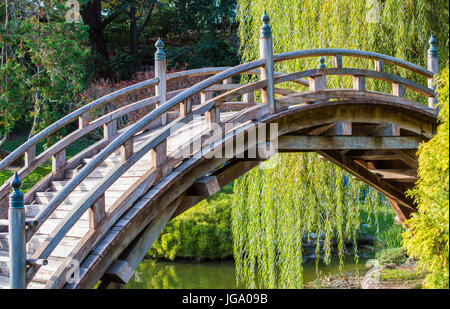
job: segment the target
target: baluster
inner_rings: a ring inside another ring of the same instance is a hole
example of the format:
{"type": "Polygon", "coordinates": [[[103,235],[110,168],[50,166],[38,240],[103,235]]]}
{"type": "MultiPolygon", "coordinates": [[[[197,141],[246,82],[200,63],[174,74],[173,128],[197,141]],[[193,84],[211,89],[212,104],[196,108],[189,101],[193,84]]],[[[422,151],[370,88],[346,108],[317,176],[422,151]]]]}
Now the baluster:
{"type": "Polygon", "coordinates": [[[363,76],[353,76],[353,89],[361,91],[365,91],[366,90],[365,81],[365,77],[363,76]]]}
{"type": "Polygon", "coordinates": [[[187,114],[191,113],[192,109],[191,98],[189,98],[180,103],[180,118],[182,118],[186,116],[187,114]]]}
{"type": "Polygon", "coordinates": [[[104,139],[108,139],[115,135],[117,132],[117,119],[115,119],[110,122],[103,125],[103,133],[104,139]]]}
{"type": "Polygon", "coordinates": [[[121,159],[122,162],[126,161],[133,153],[134,151],[134,138],[132,137],[129,139],[120,147],[121,159]]]}
{"type": "MultiPolygon", "coordinates": [[[[167,93],[166,66],[167,68],[166,61],[166,55],[163,49],[164,45],[163,41],[159,38],[155,45],[157,48],[155,55],[155,77],[159,78],[159,81],[155,88],[157,96],[160,96],[161,100],[157,105],[156,103],[156,108],[163,104],[167,101],[167,93]]],[[[161,124],[166,126],[167,122],[167,114],[163,114],[161,117],[161,124]]]]}
{"type": "Polygon", "coordinates": [[[247,103],[248,104],[253,104],[255,103],[255,99],[254,92],[250,92],[243,95],[243,102],[247,103]]]}
{"type": "Polygon", "coordinates": [[[214,107],[205,113],[205,121],[207,125],[207,128],[210,130],[214,129],[215,124],[218,124],[220,121],[220,108],[218,107],[214,107]]]}
{"type": "Polygon", "coordinates": [[[89,124],[89,114],[87,113],[83,113],[79,118],[79,129],[81,129],[85,127],[89,124]]]}
{"type": "Polygon", "coordinates": [[[213,98],[213,96],[212,92],[208,91],[209,92],[201,92],[200,94],[201,100],[201,104],[203,104],[207,102],[208,101],[213,98]]]}
{"type": "Polygon", "coordinates": [[[332,57],[332,61],[333,65],[334,68],[341,69],[343,67],[342,62],[342,56],[340,55],[336,55],[332,57]]]}
{"type": "MultiPolygon", "coordinates": [[[[438,52],[436,45],[437,41],[436,40],[432,35],[429,41],[430,48],[428,50],[428,70],[434,73],[435,75],[439,73],[438,52]]],[[[437,104],[438,100],[436,96],[434,97],[429,97],[428,100],[428,104],[430,108],[438,108],[437,104]]],[[[428,87],[432,89],[436,90],[435,81],[434,77],[428,79],[428,87]]]]}
{"type": "Polygon", "coordinates": [[[66,163],[66,153],[65,148],[54,155],[52,157],[52,171],[54,175],[54,179],[56,180],[64,178],[63,177],[63,169],[66,163]]]}
{"type": "MultiPolygon", "coordinates": [[[[325,74],[321,74],[309,78],[309,88],[311,92],[316,92],[314,91],[322,90],[327,88],[327,81],[326,76],[325,74]]],[[[326,68],[325,61],[325,60],[323,56],[322,55],[319,59],[319,64],[318,68],[319,70],[324,69],[326,68]]]]}
{"type": "Polygon", "coordinates": [[[35,160],[36,156],[36,145],[32,145],[26,150],[24,158],[24,165],[26,166],[30,166],[33,161],[35,160]]]}
{"type": "Polygon", "coordinates": [[[269,25],[270,19],[265,10],[261,19],[263,23],[260,32],[260,58],[266,60],[265,66],[261,68],[261,79],[267,79],[268,83],[268,86],[262,89],[262,104],[268,104],[270,113],[275,113],[276,111],[275,95],[274,86],[274,73],[273,52],[272,29],[269,25]]]}
{"type": "Polygon", "coordinates": [[[392,86],[392,92],[394,96],[396,96],[404,98],[405,94],[405,88],[403,84],[395,83],[393,83],[392,86]]]}
{"type": "Polygon", "coordinates": [[[384,72],[384,60],[380,59],[376,59],[378,60],[374,60],[375,66],[375,71],[382,72],[384,72]]]}
{"type": "Polygon", "coordinates": [[[10,270],[10,289],[26,289],[26,245],[25,230],[26,224],[25,220],[24,197],[20,189],[22,183],[16,172],[11,183],[13,190],[12,194],[10,196],[9,221],[9,248],[10,270]]]}
{"type": "Polygon", "coordinates": [[[225,79],[223,82],[224,86],[225,85],[233,84],[232,78],[227,78],[229,79],[225,79]]]}
{"type": "Polygon", "coordinates": [[[151,155],[152,166],[155,168],[159,168],[165,161],[167,157],[167,140],[165,140],[150,151],[151,155]]]}
{"type": "Polygon", "coordinates": [[[105,193],[89,208],[88,212],[89,220],[89,226],[90,230],[94,230],[98,227],[99,223],[103,220],[106,215],[105,204],[105,193]]]}

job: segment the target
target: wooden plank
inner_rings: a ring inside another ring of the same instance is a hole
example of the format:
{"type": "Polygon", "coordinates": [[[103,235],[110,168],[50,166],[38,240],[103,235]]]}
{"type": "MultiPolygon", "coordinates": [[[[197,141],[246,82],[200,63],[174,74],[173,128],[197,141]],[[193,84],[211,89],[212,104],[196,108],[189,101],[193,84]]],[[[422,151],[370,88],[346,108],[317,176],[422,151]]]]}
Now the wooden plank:
{"type": "Polygon", "coordinates": [[[29,167],[36,158],[36,145],[32,145],[27,151],[25,151],[24,161],[24,165],[29,167]]]}
{"type": "Polygon", "coordinates": [[[224,102],[226,103],[222,103],[220,109],[224,111],[239,111],[252,107],[256,105],[255,103],[239,102],[224,102]]]}
{"type": "Polygon", "coordinates": [[[98,228],[100,222],[104,219],[106,215],[105,206],[105,195],[103,195],[90,207],[88,212],[89,220],[89,226],[90,230],[94,230],[98,228]]]}
{"type": "Polygon", "coordinates": [[[310,77],[309,80],[309,90],[312,92],[317,92],[315,91],[323,90],[327,88],[326,79],[326,75],[317,75],[319,76],[310,77]]]}
{"type": "Polygon", "coordinates": [[[180,113],[179,117],[182,118],[184,117],[192,111],[192,100],[189,98],[180,103],[180,113]]]}
{"type": "Polygon", "coordinates": [[[403,98],[405,97],[405,86],[403,84],[399,83],[393,83],[392,86],[392,94],[395,96],[403,98]]]}
{"type": "Polygon", "coordinates": [[[158,145],[153,149],[150,151],[151,155],[151,159],[153,168],[158,168],[166,161],[167,157],[167,140],[164,140],[163,142],[158,145]]]}
{"type": "Polygon", "coordinates": [[[333,137],[323,136],[294,136],[287,135],[279,137],[278,146],[281,151],[294,150],[330,150],[351,149],[349,150],[358,149],[374,149],[378,150],[399,149],[417,149],[420,144],[420,140],[415,137],[366,137],[344,136],[337,136],[333,137]]]}
{"type": "Polygon", "coordinates": [[[360,91],[365,91],[366,89],[365,77],[357,75],[352,77],[353,85],[353,89],[360,91]]]}
{"type": "Polygon", "coordinates": [[[383,137],[396,136],[400,136],[400,125],[398,124],[365,124],[363,125],[354,125],[353,129],[353,135],[358,136],[374,136],[383,137]]]}
{"type": "Polygon", "coordinates": [[[82,129],[86,127],[89,123],[89,113],[85,112],[87,113],[82,114],[79,118],[79,129],[82,129]]]}
{"type": "Polygon", "coordinates": [[[125,161],[133,154],[134,150],[134,138],[130,138],[120,147],[121,159],[122,162],[125,161]]]}
{"type": "Polygon", "coordinates": [[[61,151],[52,156],[52,173],[54,174],[53,179],[62,179],[64,174],[64,167],[66,163],[66,153],[65,149],[62,149],[61,151]]]}
{"type": "Polygon", "coordinates": [[[416,211],[414,201],[403,193],[400,189],[389,183],[378,176],[372,173],[368,170],[362,167],[356,165],[349,160],[344,155],[337,153],[333,151],[319,151],[318,153],[326,158],[331,162],[337,165],[356,177],[360,179],[380,192],[386,196],[391,198],[408,209],[409,209],[408,215],[412,212],[416,211]]]}
{"type": "Polygon", "coordinates": [[[417,170],[413,169],[371,169],[370,171],[373,173],[380,175],[383,179],[396,180],[406,179],[414,181],[418,180],[417,175],[417,170]]]}
{"type": "Polygon", "coordinates": [[[197,193],[201,196],[205,196],[208,197],[219,191],[220,191],[221,187],[216,176],[205,176],[201,178],[195,183],[195,188],[197,193]]]}
{"type": "Polygon", "coordinates": [[[419,165],[418,160],[415,156],[412,156],[406,152],[402,150],[393,150],[396,155],[406,164],[412,168],[414,169],[418,169],[419,165]]]}
{"type": "Polygon", "coordinates": [[[201,104],[203,104],[207,102],[208,101],[213,98],[213,94],[209,92],[201,92],[200,95],[201,100],[201,104]]]}
{"type": "Polygon", "coordinates": [[[342,60],[342,56],[340,55],[333,55],[332,58],[333,67],[336,68],[341,68],[343,67],[342,60]]]}
{"type": "Polygon", "coordinates": [[[103,125],[103,136],[106,140],[107,139],[113,136],[117,133],[117,119],[115,119],[103,125]]]}
{"type": "Polygon", "coordinates": [[[382,72],[384,72],[384,60],[380,59],[375,59],[374,62],[375,67],[375,71],[382,72]]]}
{"type": "Polygon", "coordinates": [[[314,129],[309,132],[308,131],[308,135],[313,135],[332,136],[351,136],[352,134],[352,123],[350,122],[336,122],[331,124],[314,129]]]}
{"type": "Polygon", "coordinates": [[[220,109],[219,107],[215,107],[213,108],[212,108],[205,113],[205,121],[208,126],[209,129],[212,130],[216,124],[220,123],[220,109]]]}

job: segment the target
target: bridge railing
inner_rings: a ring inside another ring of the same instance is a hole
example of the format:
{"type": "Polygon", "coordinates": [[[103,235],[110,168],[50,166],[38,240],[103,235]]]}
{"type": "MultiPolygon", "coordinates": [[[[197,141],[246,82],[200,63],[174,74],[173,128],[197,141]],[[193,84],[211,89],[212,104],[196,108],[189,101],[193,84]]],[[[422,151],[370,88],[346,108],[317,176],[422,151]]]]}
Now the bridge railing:
{"type": "MultiPolygon", "coordinates": [[[[52,158],[52,175],[63,172],[64,168],[71,168],[76,167],[80,163],[84,156],[92,154],[116,137],[118,133],[117,128],[117,120],[121,117],[128,115],[145,107],[150,108],[157,105],[161,101],[161,97],[157,95],[134,102],[112,111],[95,119],[89,119],[89,113],[102,106],[112,101],[120,98],[159,85],[159,78],[157,77],[124,88],[102,97],[76,110],[54,123],[37,134],[16,149],[0,162],[0,172],[22,157],[24,157],[24,166],[18,171],[18,175],[22,180],[48,160],[52,158]],[[93,147],[77,155],[69,161],[66,161],[65,150],[70,144],[93,131],[103,126],[103,135],[104,139],[93,147]],[[79,128],[63,138],[37,156],[36,155],[36,145],[40,142],[66,126],[77,120],[79,128]]],[[[217,74],[229,67],[218,67],[216,68],[209,68],[189,70],[180,72],[170,73],[165,77],[167,82],[188,78],[196,77],[200,77],[217,74]]],[[[12,177],[0,186],[0,217],[6,214],[8,203],[8,194],[11,189],[10,184],[13,178],[12,177]]],[[[168,98],[171,98],[184,89],[180,89],[166,93],[168,98]]],[[[32,198],[34,189],[31,189],[25,198],[27,200],[32,198]]]]}
{"type": "MultiPolygon", "coordinates": [[[[156,81],[151,81],[156,87],[157,95],[153,98],[156,108],[137,122],[131,125],[114,139],[74,176],[35,219],[34,224],[27,232],[28,241],[45,221],[81,182],[114,152],[120,149],[122,161],[109,172],[73,209],[60,223],[33,256],[34,259],[47,259],[62,239],[87,210],[96,211],[94,205],[103,198],[105,191],[132,166],[147,153],[152,152],[155,159],[154,170],[158,170],[167,159],[167,140],[173,130],[177,125],[191,121],[195,115],[204,115],[207,122],[220,122],[220,110],[232,109],[232,104],[224,105],[231,99],[243,96],[247,101],[245,106],[257,104],[254,100],[249,101],[256,90],[261,92],[261,106],[266,106],[269,113],[273,113],[292,104],[307,103],[320,99],[345,98],[361,95],[377,97],[402,103],[415,103],[404,99],[404,86],[435,100],[435,94],[433,89],[404,78],[383,71],[383,62],[388,62],[413,71],[432,79],[435,72],[421,68],[411,63],[380,54],[353,50],[333,49],[302,51],[273,55],[271,31],[266,14],[263,18],[264,25],[261,30],[261,59],[225,69],[200,69],[191,74],[207,75],[216,70],[217,74],[206,79],[187,89],[175,94],[171,99],[167,92],[166,83],[171,77],[165,75],[166,59],[160,41],[155,57],[156,81]],[[274,69],[274,62],[285,61],[302,57],[319,57],[319,68],[286,74],[276,73],[274,69]],[[378,65],[376,71],[347,68],[342,68],[342,56],[348,56],[374,59],[378,65]],[[163,126],[158,135],[149,139],[138,149],[133,149],[133,137],[159,118],[163,126]],[[393,82],[394,95],[368,92],[365,88],[365,77],[393,82]],[[326,75],[353,75],[353,89],[326,89],[326,75]],[[229,85],[230,78],[241,74],[261,74],[261,80],[243,86],[229,85]],[[274,86],[287,81],[293,81],[309,87],[309,92],[297,93],[274,86]],[[324,56],[332,56],[335,64],[333,68],[324,68],[324,56]],[[197,94],[202,97],[201,104],[194,108],[188,101],[197,94]],[[180,108],[179,117],[170,121],[167,113],[175,108],[180,108]],[[230,91],[217,96],[206,94],[217,90],[230,91]],[[276,99],[275,94],[283,95],[276,99]]],[[[103,217],[81,242],[69,257],[82,261],[88,253],[87,247],[94,245],[104,236],[108,229],[130,206],[139,197],[135,196],[133,201],[129,199],[106,213],[103,206],[103,217]]],[[[34,264],[28,271],[28,282],[40,267],[34,264]]],[[[173,78],[178,78],[188,73],[174,73],[173,78]]]]}

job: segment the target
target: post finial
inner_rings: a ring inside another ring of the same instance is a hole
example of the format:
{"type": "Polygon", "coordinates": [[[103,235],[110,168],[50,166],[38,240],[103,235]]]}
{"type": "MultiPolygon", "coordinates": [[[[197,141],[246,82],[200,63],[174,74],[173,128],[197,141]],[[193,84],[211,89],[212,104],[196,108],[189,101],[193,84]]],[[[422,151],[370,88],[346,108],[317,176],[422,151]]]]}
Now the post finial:
{"type": "Polygon", "coordinates": [[[264,12],[261,18],[262,23],[263,21],[263,25],[261,28],[261,33],[260,31],[261,37],[262,38],[270,38],[272,35],[272,30],[270,24],[269,26],[270,18],[264,9],[264,12]]]}
{"type": "Polygon", "coordinates": [[[166,52],[165,54],[163,47],[164,49],[164,42],[160,39],[162,38],[158,38],[158,39],[155,45],[157,49],[157,50],[155,54],[155,60],[160,61],[165,61],[166,59],[166,52]]]}
{"type": "Polygon", "coordinates": [[[438,56],[438,51],[436,47],[436,44],[437,42],[433,35],[431,35],[431,37],[429,41],[430,48],[428,50],[428,56],[431,58],[437,58],[438,56]]]}
{"type": "Polygon", "coordinates": [[[21,185],[22,187],[22,182],[17,173],[15,173],[11,182],[11,187],[13,188],[13,192],[10,196],[10,208],[22,208],[24,207],[23,198],[23,194],[20,190],[21,185]]]}
{"type": "Polygon", "coordinates": [[[11,182],[11,187],[15,190],[19,190],[22,184],[22,182],[17,173],[18,172],[16,172],[13,177],[13,180],[11,182]]]}
{"type": "Polygon", "coordinates": [[[325,69],[326,67],[325,63],[325,59],[322,55],[319,59],[319,64],[318,69],[325,69]]]}

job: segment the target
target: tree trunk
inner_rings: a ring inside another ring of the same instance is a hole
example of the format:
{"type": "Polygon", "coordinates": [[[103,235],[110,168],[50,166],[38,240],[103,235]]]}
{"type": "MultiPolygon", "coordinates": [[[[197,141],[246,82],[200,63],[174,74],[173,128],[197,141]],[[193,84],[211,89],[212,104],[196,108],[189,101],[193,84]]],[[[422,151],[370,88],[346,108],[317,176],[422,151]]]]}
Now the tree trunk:
{"type": "Polygon", "coordinates": [[[94,48],[94,50],[100,54],[105,60],[107,64],[104,68],[102,73],[103,77],[112,78],[112,73],[109,64],[109,56],[108,52],[105,38],[103,30],[104,26],[102,21],[101,10],[101,0],[91,0],[81,9],[81,15],[83,19],[84,24],[89,25],[89,36],[91,44],[94,48]]]}
{"type": "Polygon", "coordinates": [[[137,58],[138,50],[138,32],[136,18],[136,9],[134,5],[131,5],[129,9],[130,27],[130,50],[132,55],[137,58]]]}

